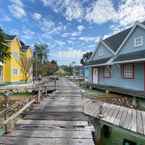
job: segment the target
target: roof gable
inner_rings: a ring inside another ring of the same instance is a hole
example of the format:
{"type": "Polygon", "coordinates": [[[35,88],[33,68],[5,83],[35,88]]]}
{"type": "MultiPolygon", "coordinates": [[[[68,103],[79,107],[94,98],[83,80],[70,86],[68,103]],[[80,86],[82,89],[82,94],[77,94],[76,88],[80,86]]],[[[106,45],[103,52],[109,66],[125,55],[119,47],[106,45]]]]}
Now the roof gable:
{"type": "Polygon", "coordinates": [[[144,22],[140,24],[141,23],[136,22],[134,26],[132,27],[131,28],[129,32],[120,45],[117,50],[115,54],[118,54],[128,40],[133,33],[137,27],[139,27],[145,29],[144,22]]]}
{"type": "MultiPolygon", "coordinates": [[[[97,56],[98,50],[98,48],[99,50],[101,45],[102,49],[106,50],[104,51],[107,52],[111,55],[114,55],[115,54],[114,50],[113,52],[111,48],[110,50],[110,47],[102,40],[100,40],[99,43],[98,43],[96,48],[93,54],[92,53],[92,57],[89,59],[92,60],[97,59],[95,57],[97,56]]],[[[103,56],[106,57],[108,56],[103,56]]],[[[100,59],[99,57],[98,59],[100,59]]]]}
{"type": "Polygon", "coordinates": [[[132,28],[129,28],[125,30],[111,36],[103,40],[112,50],[112,51],[116,52],[118,48],[123,41],[124,39],[128,34],[131,29],[132,28]]]}

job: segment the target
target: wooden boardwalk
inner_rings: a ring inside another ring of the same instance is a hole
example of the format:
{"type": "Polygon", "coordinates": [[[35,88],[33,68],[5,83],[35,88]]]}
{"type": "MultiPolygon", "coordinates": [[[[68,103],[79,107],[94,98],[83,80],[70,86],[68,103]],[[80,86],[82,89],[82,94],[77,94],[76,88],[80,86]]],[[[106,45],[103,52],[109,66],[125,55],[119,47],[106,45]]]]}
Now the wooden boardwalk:
{"type": "Polygon", "coordinates": [[[105,123],[115,126],[120,127],[124,129],[132,132],[135,133],[145,136],[145,112],[143,111],[133,109],[125,107],[112,104],[100,102],[94,101],[92,101],[88,99],[87,98],[84,102],[84,110],[85,114],[92,116],[99,119],[105,123]],[[100,115],[100,105],[101,107],[101,118],[100,115]]]}
{"type": "Polygon", "coordinates": [[[77,87],[71,82],[65,79],[60,79],[57,83],[57,91],[43,100],[39,105],[34,106],[33,110],[25,114],[23,119],[18,121],[16,126],[16,130],[4,136],[0,137],[0,144],[11,145],[94,145],[91,133],[92,129],[92,127],[88,126],[88,117],[87,117],[83,114],[83,110],[81,94],[80,89],[77,87]]]}

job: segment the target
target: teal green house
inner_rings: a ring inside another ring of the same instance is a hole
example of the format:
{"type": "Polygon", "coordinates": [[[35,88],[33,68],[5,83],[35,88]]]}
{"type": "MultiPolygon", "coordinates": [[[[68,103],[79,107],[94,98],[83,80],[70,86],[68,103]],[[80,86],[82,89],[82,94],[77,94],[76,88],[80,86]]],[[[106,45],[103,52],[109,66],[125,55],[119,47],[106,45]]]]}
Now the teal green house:
{"type": "Polygon", "coordinates": [[[119,90],[123,90],[124,93],[130,95],[137,94],[137,96],[141,96],[144,97],[145,95],[145,41],[145,22],[140,23],[136,22],[133,26],[124,30],[105,39],[100,39],[94,52],[90,59],[86,62],[85,67],[85,80],[90,83],[93,87],[100,88],[109,89],[117,92],[119,90]]]}

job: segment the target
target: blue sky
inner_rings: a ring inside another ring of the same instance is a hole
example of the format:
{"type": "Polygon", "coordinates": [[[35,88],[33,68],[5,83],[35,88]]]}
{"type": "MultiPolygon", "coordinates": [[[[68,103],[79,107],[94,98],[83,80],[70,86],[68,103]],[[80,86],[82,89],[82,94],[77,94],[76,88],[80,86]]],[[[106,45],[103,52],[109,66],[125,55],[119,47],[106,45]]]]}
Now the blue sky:
{"type": "Polygon", "coordinates": [[[7,33],[11,34],[15,34],[26,43],[32,46],[37,42],[44,42],[48,44],[49,52],[49,59],[53,59],[57,60],[61,64],[69,64],[74,61],[79,64],[80,59],[85,52],[95,50],[96,45],[100,38],[105,38],[124,29],[132,24],[136,21],[141,21],[145,19],[145,0],[0,0],[0,25],[7,33]]]}

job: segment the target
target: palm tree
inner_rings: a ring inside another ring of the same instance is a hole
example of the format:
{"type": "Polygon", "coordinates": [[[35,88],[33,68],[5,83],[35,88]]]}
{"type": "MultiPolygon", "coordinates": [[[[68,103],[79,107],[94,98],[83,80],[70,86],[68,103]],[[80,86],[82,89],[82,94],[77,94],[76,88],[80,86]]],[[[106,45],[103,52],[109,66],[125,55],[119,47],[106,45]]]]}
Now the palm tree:
{"type": "Polygon", "coordinates": [[[8,48],[8,42],[7,42],[5,37],[6,35],[0,27],[0,62],[4,62],[9,56],[10,58],[10,53],[8,51],[9,46],[8,48]]]}
{"type": "Polygon", "coordinates": [[[49,51],[47,48],[48,47],[47,44],[39,43],[38,43],[34,45],[35,50],[34,51],[34,56],[37,57],[37,61],[41,64],[43,64],[47,62],[48,60],[48,56],[47,55],[49,51]]]}
{"type": "Polygon", "coordinates": [[[36,80],[40,74],[41,75],[42,75],[41,71],[42,72],[41,68],[43,64],[44,66],[48,61],[48,55],[47,55],[49,52],[50,51],[46,48],[48,47],[47,44],[42,43],[38,43],[34,45],[34,52],[33,67],[33,73],[35,77],[36,80]]]}
{"type": "Polygon", "coordinates": [[[86,52],[83,56],[83,58],[81,60],[81,64],[83,64],[83,66],[86,62],[87,61],[90,59],[93,53],[91,52],[86,52]]]}

